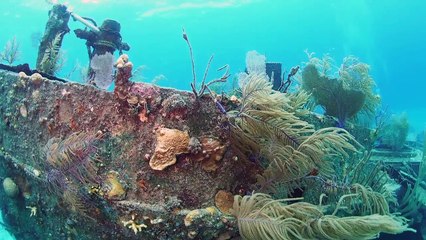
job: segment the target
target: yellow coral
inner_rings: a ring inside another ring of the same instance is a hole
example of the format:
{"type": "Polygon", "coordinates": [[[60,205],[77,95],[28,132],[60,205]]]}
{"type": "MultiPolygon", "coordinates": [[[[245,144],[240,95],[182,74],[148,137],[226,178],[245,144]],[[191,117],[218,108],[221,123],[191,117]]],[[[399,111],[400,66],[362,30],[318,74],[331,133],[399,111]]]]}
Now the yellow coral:
{"type": "Polygon", "coordinates": [[[27,209],[30,209],[30,217],[38,215],[37,214],[37,207],[33,206],[26,206],[27,209]]]}
{"type": "Polygon", "coordinates": [[[193,221],[193,219],[197,217],[197,216],[201,214],[201,211],[197,209],[191,211],[185,216],[184,221],[185,226],[187,226],[187,227],[191,225],[193,221]]]}
{"type": "Polygon", "coordinates": [[[118,179],[117,175],[119,174],[111,170],[111,172],[109,172],[107,176],[107,180],[110,186],[110,189],[108,193],[107,194],[108,198],[122,198],[126,193],[125,189],[124,188],[118,179]]]}
{"type": "Polygon", "coordinates": [[[218,215],[219,213],[219,211],[214,207],[208,207],[204,209],[198,209],[190,211],[186,216],[185,215],[184,222],[185,226],[191,226],[195,218],[196,219],[202,218],[207,216],[211,216],[218,215]]]}
{"type": "Polygon", "coordinates": [[[217,213],[216,208],[212,207],[208,207],[205,209],[209,214],[213,215],[217,213]]]}
{"type": "Polygon", "coordinates": [[[128,227],[128,228],[133,230],[135,234],[136,236],[138,232],[142,231],[142,228],[146,228],[148,227],[144,224],[137,224],[135,221],[135,215],[132,215],[131,220],[127,221],[122,221],[124,227],[128,227]]]}
{"type": "Polygon", "coordinates": [[[41,74],[37,73],[35,73],[31,75],[30,78],[30,79],[33,85],[34,84],[35,86],[39,86],[42,82],[44,80],[41,74]]]}

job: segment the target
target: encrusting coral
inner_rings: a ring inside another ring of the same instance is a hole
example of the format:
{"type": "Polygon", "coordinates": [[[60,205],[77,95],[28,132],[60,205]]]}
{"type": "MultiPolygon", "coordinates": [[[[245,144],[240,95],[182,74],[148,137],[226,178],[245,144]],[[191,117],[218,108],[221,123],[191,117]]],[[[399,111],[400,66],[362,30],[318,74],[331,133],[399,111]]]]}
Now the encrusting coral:
{"type": "Polygon", "coordinates": [[[121,100],[125,100],[128,96],[129,91],[130,93],[130,89],[133,84],[132,83],[129,79],[131,78],[132,74],[133,64],[129,61],[129,57],[125,54],[124,54],[119,57],[114,65],[117,69],[117,75],[115,81],[114,95],[121,100]]]}
{"type": "Polygon", "coordinates": [[[176,155],[188,152],[188,149],[190,138],[187,132],[182,131],[175,129],[161,128],[157,130],[156,135],[157,140],[156,147],[154,153],[149,162],[150,167],[155,170],[163,170],[167,167],[172,165],[176,163],[176,155]]]}
{"type": "Polygon", "coordinates": [[[40,85],[43,81],[44,80],[41,74],[37,73],[35,73],[30,76],[30,81],[31,81],[33,85],[37,86],[41,86],[40,85]]]}
{"type": "Polygon", "coordinates": [[[232,209],[233,203],[233,194],[229,192],[222,190],[220,190],[216,193],[215,198],[215,204],[218,209],[222,212],[228,214],[229,214],[231,209],[232,209]]]}
{"type": "Polygon", "coordinates": [[[201,162],[201,165],[204,170],[208,172],[212,172],[217,170],[219,168],[219,164],[222,159],[224,154],[226,150],[226,146],[219,141],[219,140],[207,137],[202,137],[199,143],[200,145],[200,150],[199,152],[195,154],[194,159],[199,162],[201,162]]]}
{"type": "Polygon", "coordinates": [[[184,219],[184,223],[186,227],[191,226],[196,218],[201,218],[206,215],[211,216],[215,216],[219,215],[219,211],[214,207],[208,207],[204,209],[198,209],[190,211],[185,217],[184,219]]]}
{"type": "Polygon", "coordinates": [[[11,178],[8,177],[3,180],[3,189],[7,196],[12,198],[17,196],[19,193],[19,189],[17,185],[11,178]]]}
{"type": "Polygon", "coordinates": [[[118,178],[118,173],[113,171],[110,171],[107,175],[107,183],[109,187],[109,192],[108,190],[107,195],[108,199],[113,199],[115,200],[124,198],[126,194],[126,191],[122,184],[120,182],[118,178]]]}
{"type": "Polygon", "coordinates": [[[133,64],[129,60],[129,56],[123,53],[118,59],[114,65],[117,69],[117,74],[115,80],[114,95],[121,103],[122,109],[126,109],[130,112],[138,117],[139,121],[145,123],[149,122],[149,115],[151,111],[155,111],[160,107],[162,100],[160,93],[160,88],[156,86],[151,84],[141,83],[137,83],[130,81],[132,74],[133,64]]]}

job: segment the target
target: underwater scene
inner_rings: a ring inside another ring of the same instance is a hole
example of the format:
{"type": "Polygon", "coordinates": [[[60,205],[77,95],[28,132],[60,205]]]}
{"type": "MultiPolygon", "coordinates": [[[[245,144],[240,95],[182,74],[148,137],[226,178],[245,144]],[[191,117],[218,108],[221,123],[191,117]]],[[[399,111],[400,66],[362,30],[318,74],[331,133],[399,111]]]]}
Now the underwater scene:
{"type": "Polygon", "coordinates": [[[172,240],[189,239],[212,240],[399,239],[407,240],[426,239],[426,80],[423,72],[426,68],[426,0],[219,0],[213,1],[191,0],[1,0],[0,5],[0,183],[0,240],[57,240],[127,239],[172,240]]]}

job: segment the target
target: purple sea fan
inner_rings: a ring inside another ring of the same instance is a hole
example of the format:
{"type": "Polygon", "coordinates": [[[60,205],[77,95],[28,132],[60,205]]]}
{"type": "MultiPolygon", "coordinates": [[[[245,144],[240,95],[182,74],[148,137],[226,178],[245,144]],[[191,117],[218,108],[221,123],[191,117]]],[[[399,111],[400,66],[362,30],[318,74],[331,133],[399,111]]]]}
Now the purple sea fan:
{"type": "Polygon", "coordinates": [[[45,160],[44,169],[46,173],[46,180],[54,189],[55,187],[62,188],[66,188],[67,180],[72,181],[77,184],[85,184],[89,183],[94,184],[98,183],[98,180],[95,167],[92,160],[96,153],[97,149],[94,144],[99,140],[99,136],[95,134],[82,132],[78,132],[70,135],[63,140],[58,138],[53,138],[49,140],[44,149],[45,160]]]}
{"type": "Polygon", "coordinates": [[[105,54],[101,55],[99,55],[95,54],[91,60],[90,65],[92,71],[92,75],[90,80],[89,81],[93,82],[98,87],[102,89],[108,89],[111,84],[112,84],[113,80],[113,67],[114,57],[111,53],[107,52],[105,54]]]}

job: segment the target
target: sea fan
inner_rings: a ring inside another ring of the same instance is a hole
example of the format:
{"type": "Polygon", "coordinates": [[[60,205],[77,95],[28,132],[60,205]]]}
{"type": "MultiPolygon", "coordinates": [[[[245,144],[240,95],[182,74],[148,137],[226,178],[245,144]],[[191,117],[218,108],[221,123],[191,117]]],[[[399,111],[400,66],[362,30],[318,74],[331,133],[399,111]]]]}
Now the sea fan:
{"type": "Polygon", "coordinates": [[[309,64],[303,69],[302,76],[302,88],[311,93],[317,104],[323,107],[326,115],[332,116],[338,119],[339,127],[344,127],[346,120],[354,117],[358,112],[362,110],[366,102],[366,94],[361,90],[349,88],[345,88],[342,80],[333,78],[325,75],[320,75],[320,74],[315,64],[309,64]]]}
{"type": "Polygon", "coordinates": [[[7,62],[10,66],[11,65],[16,61],[19,60],[21,54],[19,42],[17,40],[15,35],[12,39],[7,42],[4,48],[3,52],[0,52],[0,60],[3,61],[7,62]]]}
{"type": "Polygon", "coordinates": [[[93,82],[96,86],[102,89],[106,89],[112,84],[113,80],[113,66],[114,56],[110,53],[108,52],[104,53],[106,54],[100,55],[95,54],[91,60],[90,65],[91,70],[93,74],[89,80],[89,82],[93,82]]]}
{"type": "Polygon", "coordinates": [[[379,95],[375,93],[374,89],[375,85],[374,81],[369,74],[369,66],[361,62],[354,56],[344,57],[343,62],[338,70],[337,74],[330,73],[332,59],[328,57],[322,60],[315,58],[310,58],[309,62],[304,68],[302,72],[302,88],[311,93],[313,98],[317,104],[323,107],[326,115],[332,116],[338,119],[339,127],[344,127],[346,120],[355,119],[361,113],[368,117],[372,117],[381,101],[379,95]]]}

